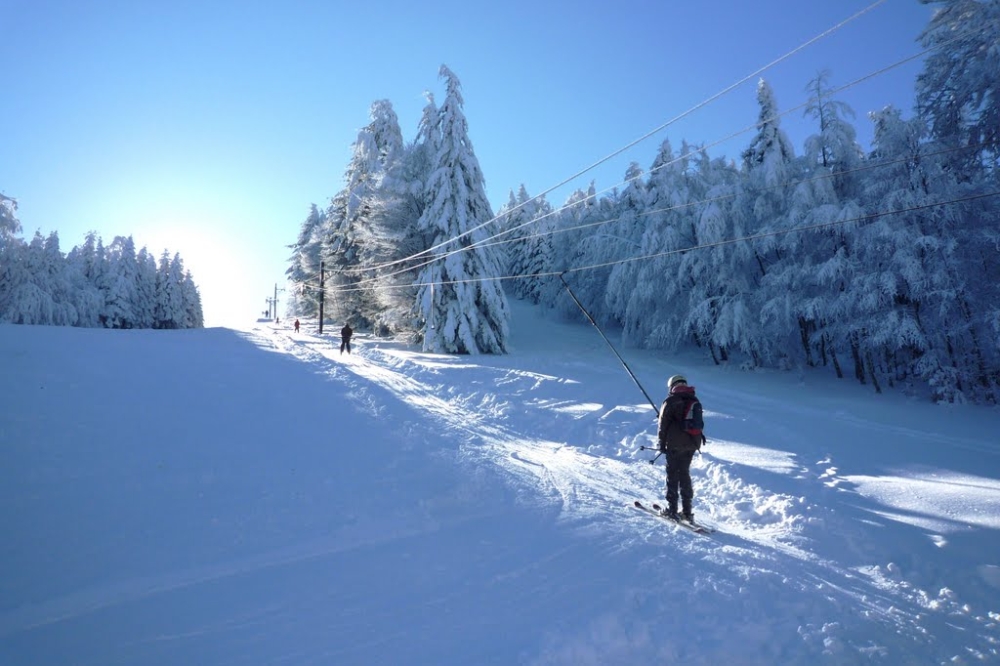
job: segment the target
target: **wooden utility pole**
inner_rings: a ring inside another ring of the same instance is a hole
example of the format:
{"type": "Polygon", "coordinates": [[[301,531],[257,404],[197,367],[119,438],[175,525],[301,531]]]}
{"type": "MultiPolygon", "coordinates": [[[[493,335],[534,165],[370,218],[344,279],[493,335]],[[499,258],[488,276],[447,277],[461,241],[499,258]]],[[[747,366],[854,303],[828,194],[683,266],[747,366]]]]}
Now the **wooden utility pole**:
{"type": "Polygon", "coordinates": [[[323,334],[324,306],[324,298],[325,290],[324,285],[325,275],[324,271],[325,267],[325,262],[321,262],[320,281],[319,308],[319,334],[323,334]]]}
{"type": "Polygon", "coordinates": [[[274,303],[274,319],[278,319],[278,291],[285,291],[285,289],[278,289],[277,283],[275,283],[274,292],[273,305],[274,303]]]}

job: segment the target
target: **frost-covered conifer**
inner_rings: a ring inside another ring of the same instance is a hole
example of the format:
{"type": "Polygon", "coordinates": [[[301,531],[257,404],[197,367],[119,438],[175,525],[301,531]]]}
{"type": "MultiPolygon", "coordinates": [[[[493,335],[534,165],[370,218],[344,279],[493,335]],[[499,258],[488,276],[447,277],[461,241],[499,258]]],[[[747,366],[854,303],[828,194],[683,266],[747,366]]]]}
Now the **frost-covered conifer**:
{"type": "Polygon", "coordinates": [[[319,307],[319,283],[322,255],[322,233],[325,223],[325,218],[316,205],[311,203],[309,213],[302,224],[295,244],[291,245],[292,255],[289,260],[290,265],[285,274],[292,285],[292,291],[289,298],[289,314],[297,316],[317,317],[319,307]]]}
{"type": "Polygon", "coordinates": [[[1000,75],[1000,2],[992,0],[920,0],[924,3],[939,6],[920,39],[925,47],[939,47],[927,54],[922,72],[917,76],[916,91],[919,114],[929,123],[932,136],[946,145],[969,148],[963,151],[950,154],[949,161],[958,174],[984,157],[996,166],[1000,160],[1000,75]]]}
{"type": "Polygon", "coordinates": [[[493,216],[485,191],[485,181],[470,141],[459,79],[445,66],[441,66],[440,74],[445,80],[447,93],[439,115],[440,143],[427,184],[427,206],[418,224],[432,238],[433,262],[421,269],[417,308],[425,323],[423,347],[425,351],[449,353],[505,353],[507,344],[509,313],[505,294],[498,278],[501,274],[501,260],[494,246],[474,245],[485,240],[488,230],[496,231],[496,225],[488,225],[493,216]]]}
{"type": "Polygon", "coordinates": [[[131,236],[127,237],[117,236],[108,248],[109,260],[109,269],[106,275],[106,290],[105,294],[106,314],[105,326],[112,328],[135,328],[137,319],[136,310],[138,297],[137,286],[139,272],[136,257],[134,242],[131,236]]]}

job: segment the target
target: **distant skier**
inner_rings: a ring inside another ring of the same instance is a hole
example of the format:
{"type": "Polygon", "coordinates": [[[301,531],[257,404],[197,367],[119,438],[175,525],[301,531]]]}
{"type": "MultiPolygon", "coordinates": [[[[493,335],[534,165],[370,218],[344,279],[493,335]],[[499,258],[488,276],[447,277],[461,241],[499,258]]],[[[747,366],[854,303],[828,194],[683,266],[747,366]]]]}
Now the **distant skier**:
{"type": "Polygon", "coordinates": [[[661,406],[658,423],[659,450],[666,454],[667,471],[666,499],[668,504],[665,514],[676,520],[679,516],[693,523],[692,503],[693,499],[693,489],[690,474],[690,467],[694,454],[701,446],[705,439],[701,431],[702,424],[701,406],[695,394],[695,388],[688,385],[685,376],[675,374],[667,381],[668,395],[661,406]],[[678,516],[678,495],[682,504],[682,515],[678,516]]]}
{"type": "Polygon", "coordinates": [[[350,341],[353,334],[353,329],[351,328],[349,322],[342,328],[341,333],[342,341],[339,353],[344,354],[345,348],[349,355],[351,351],[350,341]]]}
{"type": "Polygon", "coordinates": [[[300,323],[298,319],[297,318],[294,322],[294,330],[297,334],[298,333],[300,328],[300,323]]]}

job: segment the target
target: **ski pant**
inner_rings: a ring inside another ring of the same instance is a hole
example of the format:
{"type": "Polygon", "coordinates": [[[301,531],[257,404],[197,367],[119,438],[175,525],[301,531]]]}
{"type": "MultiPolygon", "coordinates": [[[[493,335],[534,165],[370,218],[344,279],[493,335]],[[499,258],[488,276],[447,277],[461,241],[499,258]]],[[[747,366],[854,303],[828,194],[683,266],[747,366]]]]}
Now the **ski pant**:
{"type": "Polygon", "coordinates": [[[693,489],[690,474],[690,467],[695,452],[668,449],[666,453],[666,468],[667,474],[666,497],[669,508],[676,511],[679,495],[684,512],[690,512],[692,507],[693,489]]]}
{"type": "Polygon", "coordinates": [[[341,354],[346,350],[350,355],[351,351],[350,340],[344,338],[340,347],[340,352],[341,354]]]}

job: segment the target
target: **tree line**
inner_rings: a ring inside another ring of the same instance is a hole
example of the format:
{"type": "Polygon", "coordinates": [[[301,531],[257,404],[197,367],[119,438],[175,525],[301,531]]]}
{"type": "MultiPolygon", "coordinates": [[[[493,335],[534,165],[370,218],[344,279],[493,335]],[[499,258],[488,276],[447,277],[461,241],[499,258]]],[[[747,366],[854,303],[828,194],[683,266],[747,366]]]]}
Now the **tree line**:
{"type": "Polygon", "coordinates": [[[57,231],[44,237],[37,231],[29,243],[18,237],[21,229],[16,213],[16,201],[0,194],[0,323],[114,328],[119,329],[143,328],[164,329],[197,328],[204,326],[200,295],[189,271],[184,270],[181,256],[164,251],[158,260],[143,247],[137,253],[132,237],[117,236],[108,247],[94,232],[87,234],[84,243],[65,254],[61,251],[57,231]]]}
{"type": "Polygon", "coordinates": [[[634,162],[625,172],[623,186],[600,194],[593,183],[557,208],[521,187],[494,216],[482,192],[482,177],[468,137],[457,78],[443,67],[449,95],[440,110],[430,95],[414,141],[405,144],[392,105],[384,99],[371,105],[371,123],[359,132],[342,188],[323,210],[313,204],[293,247],[288,276],[298,288],[291,307],[298,316],[318,314],[320,264],[324,266],[328,313],[353,317],[380,332],[408,335],[431,351],[503,353],[508,323],[507,295],[532,301],[570,318],[583,316],[564,290],[563,279],[599,324],[620,327],[624,345],[670,352],[694,344],[717,362],[752,368],[824,367],[881,391],[886,385],[929,394],[937,401],[996,402],[1000,394],[1000,135],[1000,4],[967,0],[923,0],[940,6],[919,39],[930,50],[916,79],[913,117],[891,106],[868,114],[874,137],[869,150],[858,144],[853,110],[837,98],[827,71],[808,82],[805,113],[816,126],[799,153],[783,131],[775,91],[762,79],[756,88],[759,113],[754,134],[737,158],[712,157],[704,146],[664,141],[647,169],[634,162]]]}

